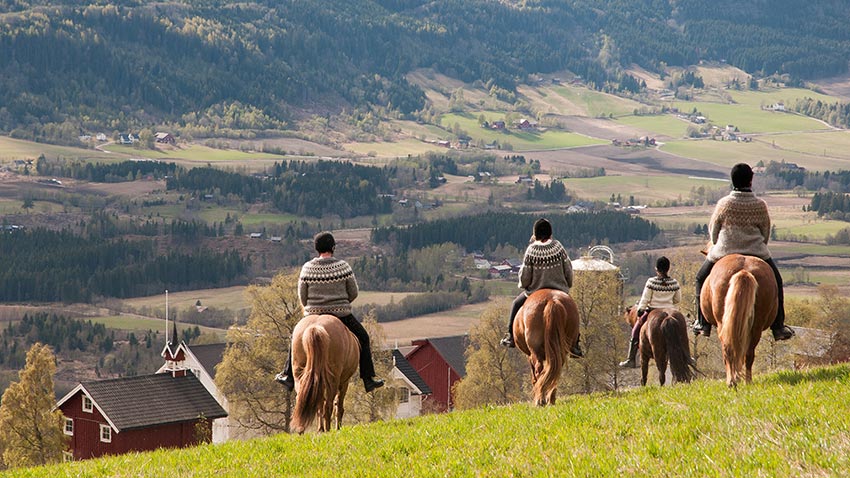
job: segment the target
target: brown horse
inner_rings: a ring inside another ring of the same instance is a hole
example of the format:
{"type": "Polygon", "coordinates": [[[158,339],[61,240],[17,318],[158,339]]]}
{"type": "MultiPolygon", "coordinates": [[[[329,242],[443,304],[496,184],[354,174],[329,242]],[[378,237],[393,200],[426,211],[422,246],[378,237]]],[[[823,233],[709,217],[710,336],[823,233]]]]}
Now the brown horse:
{"type": "Polygon", "coordinates": [[[716,324],[726,370],[727,384],[731,387],[736,387],[744,371],[743,379],[747,383],[751,382],[755,349],[761,338],[761,333],[772,324],[778,309],[778,293],[777,284],[772,270],[768,264],[757,257],[732,254],[717,261],[702,288],[700,305],[708,323],[716,324]]]}
{"type": "Polygon", "coordinates": [[[513,330],[516,346],[527,355],[531,367],[534,402],[538,405],[555,404],[556,398],[557,386],[562,370],[566,365],[567,356],[579,333],[579,316],[578,309],[573,299],[566,292],[550,289],[540,289],[530,295],[518,313],[514,323],[513,330]]]}
{"type": "MultiPolygon", "coordinates": [[[[690,382],[693,376],[689,366],[690,353],[687,332],[687,321],[682,313],[674,309],[654,309],[649,312],[647,320],[640,332],[641,372],[641,385],[646,386],[650,359],[654,357],[658,369],[660,385],[664,385],[666,381],[666,370],[669,363],[674,382],[690,382]]],[[[637,320],[637,307],[628,307],[624,315],[628,323],[633,327],[637,320]]]]}
{"type": "Polygon", "coordinates": [[[350,378],[357,369],[360,349],[358,340],[337,317],[330,315],[309,315],[298,322],[293,332],[291,352],[295,383],[296,401],[291,422],[291,429],[300,434],[319,416],[318,432],[329,431],[335,404],[336,412],[336,429],[340,428],[344,411],[344,401],[350,378]]]}

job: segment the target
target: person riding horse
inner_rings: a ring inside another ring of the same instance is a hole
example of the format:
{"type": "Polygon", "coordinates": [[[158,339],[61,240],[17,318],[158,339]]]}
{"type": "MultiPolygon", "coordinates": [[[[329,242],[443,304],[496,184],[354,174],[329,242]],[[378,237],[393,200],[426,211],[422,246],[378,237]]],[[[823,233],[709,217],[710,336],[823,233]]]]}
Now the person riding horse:
{"type": "MultiPolygon", "coordinates": [[[[335,316],[357,337],[360,347],[359,370],[367,393],[384,385],[384,381],[375,377],[375,371],[372,359],[368,333],[351,312],[351,302],[358,296],[358,286],[352,269],[346,261],[334,258],[335,240],[331,232],[320,232],[314,238],[314,246],[319,255],[303,265],[300,274],[298,284],[298,294],[306,316],[327,314],[335,316]]],[[[276,376],[276,380],[291,392],[295,384],[292,372],[292,361],[290,352],[284,371],[276,376]]]]}
{"type": "MultiPolygon", "coordinates": [[[[681,301],[680,285],[676,279],[669,277],[670,261],[667,257],[661,256],[656,260],[656,276],[648,279],[637,307],[637,317],[630,336],[628,358],[624,361],[619,363],[620,367],[637,368],[636,357],[639,345],[640,331],[647,320],[650,310],[661,308],[678,310],[678,305],[681,301]]],[[[689,362],[694,363],[691,357],[689,362]]]]}
{"type": "MultiPolygon", "coordinates": [[[[530,294],[544,288],[559,290],[568,294],[573,282],[573,272],[571,262],[566,250],[559,241],[552,238],[552,227],[550,222],[544,218],[539,218],[533,225],[532,243],[527,247],[519,275],[519,288],[524,289],[513,302],[510,315],[507,333],[500,343],[504,346],[514,348],[515,344],[513,333],[513,326],[516,315],[530,294]]],[[[570,354],[576,357],[584,357],[580,345],[580,334],[571,346],[570,354]]]]}
{"type": "Polygon", "coordinates": [[[787,340],[794,336],[794,330],[785,325],[784,295],[781,275],[767,247],[770,235],[771,223],[766,203],[755,196],[752,190],[753,171],[750,166],[744,163],[734,165],[731,171],[733,191],[718,202],[714,210],[709,227],[711,243],[706,259],[696,276],[696,298],[697,318],[693,327],[695,335],[710,336],[711,326],[705,319],[700,303],[701,290],[715,263],[722,258],[731,254],[739,254],[758,257],[766,262],[772,269],[778,288],[778,308],[775,319],[770,327],[775,340],[787,340]]]}

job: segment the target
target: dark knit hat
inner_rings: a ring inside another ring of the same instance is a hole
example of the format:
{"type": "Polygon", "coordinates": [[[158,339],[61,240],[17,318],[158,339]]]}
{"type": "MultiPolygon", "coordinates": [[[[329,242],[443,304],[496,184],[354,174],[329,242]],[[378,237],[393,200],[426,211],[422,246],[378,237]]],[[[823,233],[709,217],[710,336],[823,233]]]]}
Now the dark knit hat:
{"type": "Polygon", "coordinates": [[[549,221],[545,218],[541,218],[534,222],[533,231],[535,240],[545,240],[551,238],[552,234],[552,227],[549,221]]]}
{"type": "Polygon", "coordinates": [[[743,188],[747,188],[751,186],[754,173],[750,166],[745,163],[739,163],[734,165],[730,174],[732,182],[734,188],[738,189],[743,188]]]}
{"type": "Polygon", "coordinates": [[[670,261],[666,256],[662,256],[657,259],[656,264],[656,270],[661,273],[666,274],[669,272],[670,266],[670,261]]]}
{"type": "Polygon", "coordinates": [[[330,232],[325,231],[319,233],[314,236],[314,246],[317,252],[320,253],[333,252],[335,245],[335,240],[333,236],[330,232]]]}

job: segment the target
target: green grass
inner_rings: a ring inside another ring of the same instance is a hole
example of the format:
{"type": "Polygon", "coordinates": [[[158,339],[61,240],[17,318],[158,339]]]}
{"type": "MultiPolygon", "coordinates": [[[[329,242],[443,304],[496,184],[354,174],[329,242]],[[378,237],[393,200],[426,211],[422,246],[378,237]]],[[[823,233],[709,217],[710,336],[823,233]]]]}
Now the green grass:
{"type": "Polygon", "coordinates": [[[518,131],[514,129],[494,130],[482,128],[478,122],[478,114],[484,114],[488,121],[501,120],[505,119],[503,113],[485,111],[459,114],[452,113],[443,115],[440,119],[440,124],[444,127],[450,129],[456,124],[473,138],[473,143],[482,140],[486,143],[497,141],[501,144],[509,143],[515,151],[540,150],[567,148],[599,144],[604,144],[609,142],[569,132],[549,130],[541,132],[518,131]]]}
{"type": "MultiPolygon", "coordinates": [[[[384,158],[402,157],[409,155],[418,155],[430,152],[446,151],[446,148],[432,143],[428,143],[412,138],[390,142],[363,142],[349,143],[344,145],[345,149],[360,154],[384,158]]],[[[427,139],[448,138],[450,135],[446,132],[437,128],[442,134],[425,135],[427,139]]]]}
{"type": "Polygon", "coordinates": [[[681,111],[690,112],[695,108],[708,118],[711,123],[722,128],[729,124],[736,126],[743,133],[790,132],[821,130],[829,130],[828,126],[814,119],[788,112],[777,112],[762,110],[759,105],[745,104],[729,104],[694,101],[678,101],[672,104],[681,111]]]}
{"type": "Polygon", "coordinates": [[[730,167],[739,162],[746,162],[750,164],[756,164],[760,161],[780,161],[793,162],[808,169],[819,170],[830,170],[847,169],[847,160],[824,157],[819,153],[815,154],[775,148],[772,145],[773,136],[757,137],[753,142],[747,143],[716,141],[708,139],[700,140],[668,141],[660,148],[665,152],[685,157],[704,161],[726,167],[730,167]]]}
{"type": "Polygon", "coordinates": [[[796,99],[802,99],[807,97],[827,103],[833,103],[839,101],[838,98],[827,95],[821,94],[811,90],[799,88],[770,88],[756,91],[748,90],[741,91],[729,90],[727,91],[736,103],[757,107],[766,106],[778,102],[782,102],[788,106],[792,106],[796,99]]]}
{"type": "Polygon", "coordinates": [[[203,446],[184,450],[163,450],[39,468],[6,471],[9,477],[156,477],[160,476],[209,477],[309,476],[313,477],[480,476],[600,477],[621,476],[705,477],[745,477],[845,476],[850,464],[850,400],[850,367],[845,365],[802,372],[786,372],[757,378],[756,382],[731,391],[719,379],[672,387],[650,387],[616,395],[572,396],[553,407],[539,408],[525,404],[481,409],[349,427],[321,435],[278,435],[270,438],[203,446]]]}

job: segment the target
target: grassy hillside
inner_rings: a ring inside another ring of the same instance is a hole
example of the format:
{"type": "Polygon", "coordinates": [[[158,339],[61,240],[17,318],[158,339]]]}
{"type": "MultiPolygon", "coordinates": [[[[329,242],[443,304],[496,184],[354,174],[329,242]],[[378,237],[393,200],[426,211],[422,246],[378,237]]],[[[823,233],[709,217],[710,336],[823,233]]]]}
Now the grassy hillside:
{"type": "Polygon", "coordinates": [[[612,396],[600,395],[571,397],[550,408],[541,409],[525,404],[460,412],[346,428],[323,435],[292,436],[280,435],[267,439],[182,450],[123,456],[43,468],[9,471],[7,477],[69,476],[110,477],[178,476],[182,477],[309,476],[313,477],[362,476],[662,476],[666,477],[821,476],[843,476],[850,467],[850,394],[846,393],[850,380],[850,365],[800,372],[788,372],[762,377],[753,385],[730,390],[720,381],[701,381],[691,385],[661,388],[652,387],[612,396]]]}

